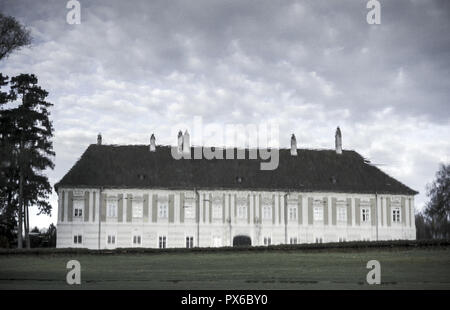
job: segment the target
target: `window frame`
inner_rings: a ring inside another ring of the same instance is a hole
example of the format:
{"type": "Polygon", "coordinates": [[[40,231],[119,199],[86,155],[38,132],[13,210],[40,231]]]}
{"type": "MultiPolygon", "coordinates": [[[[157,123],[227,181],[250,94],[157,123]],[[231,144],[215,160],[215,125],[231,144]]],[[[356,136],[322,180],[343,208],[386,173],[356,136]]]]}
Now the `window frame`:
{"type": "Polygon", "coordinates": [[[158,219],[168,219],[168,204],[166,203],[158,203],[158,219]]]}
{"type": "Polygon", "coordinates": [[[401,208],[399,207],[393,207],[391,210],[391,219],[392,223],[398,224],[401,223],[401,208]]]}
{"type": "Polygon", "coordinates": [[[158,247],[159,249],[163,249],[167,248],[167,236],[165,235],[159,235],[158,238],[158,247]],[[162,242],[163,247],[161,247],[161,240],[162,242]]]}
{"type": "Polygon", "coordinates": [[[82,219],[84,214],[84,205],[85,203],[83,199],[74,199],[73,202],[73,218],[76,219],[82,219]]]}
{"type": "Polygon", "coordinates": [[[370,207],[361,207],[361,214],[360,212],[361,219],[361,223],[370,223],[371,219],[371,212],[370,207]]]}
{"type": "Polygon", "coordinates": [[[296,221],[298,218],[298,207],[296,206],[289,206],[288,209],[288,220],[291,221],[296,221]]]}
{"type": "Polygon", "coordinates": [[[324,221],[324,210],[323,206],[314,206],[313,209],[313,220],[319,222],[320,222],[324,221]],[[315,211],[320,211],[319,215],[321,216],[319,217],[317,217],[317,212],[315,211]]]}
{"type": "Polygon", "coordinates": [[[193,248],[194,246],[194,237],[190,235],[186,235],[188,236],[185,236],[185,242],[186,248],[193,248]]]}

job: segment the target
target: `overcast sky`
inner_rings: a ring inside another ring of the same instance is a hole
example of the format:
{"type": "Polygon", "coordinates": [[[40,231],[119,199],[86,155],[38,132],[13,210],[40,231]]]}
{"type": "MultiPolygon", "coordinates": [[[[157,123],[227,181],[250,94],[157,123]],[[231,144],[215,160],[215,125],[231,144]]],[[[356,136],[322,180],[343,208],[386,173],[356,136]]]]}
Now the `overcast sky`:
{"type": "MultiPolygon", "coordinates": [[[[303,1],[224,1],[199,0],[185,1],[81,1],[81,25],[69,25],[66,21],[66,0],[33,1],[17,0],[0,0],[0,12],[14,17],[31,29],[33,47],[22,49],[0,63],[0,72],[12,76],[21,73],[36,73],[40,85],[49,92],[49,101],[54,104],[51,115],[55,129],[54,143],[56,168],[48,174],[53,184],[61,179],[91,143],[96,143],[97,133],[101,132],[105,144],[148,144],[151,132],[155,133],[158,144],[174,144],[173,124],[184,121],[191,122],[195,116],[202,116],[204,124],[239,124],[275,121],[280,125],[280,146],[289,147],[291,133],[295,133],[300,148],[334,148],[334,130],[339,124],[343,135],[343,148],[355,150],[379,166],[384,171],[420,193],[416,198],[416,208],[422,208],[426,200],[425,185],[432,180],[440,162],[450,163],[450,1],[381,0],[381,25],[369,25],[366,21],[366,0],[340,1],[319,0],[303,1]]],[[[31,226],[47,227],[51,221],[56,223],[57,198],[54,193],[52,200],[54,211],[51,217],[31,215],[31,226]]]]}

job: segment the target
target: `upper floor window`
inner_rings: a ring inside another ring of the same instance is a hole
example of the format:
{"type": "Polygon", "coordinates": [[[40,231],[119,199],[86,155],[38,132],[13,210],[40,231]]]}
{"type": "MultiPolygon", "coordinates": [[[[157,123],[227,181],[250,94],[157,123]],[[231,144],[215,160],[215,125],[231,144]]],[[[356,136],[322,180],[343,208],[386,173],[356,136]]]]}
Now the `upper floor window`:
{"type": "Polygon", "coordinates": [[[136,200],[132,202],[132,214],[134,218],[142,218],[143,216],[143,201],[136,201],[136,200]]]}
{"type": "Polygon", "coordinates": [[[107,206],[107,216],[110,217],[117,217],[117,201],[115,200],[109,200],[107,206]]]}
{"type": "Polygon", "coordinates": [[[397,223],[399,223],[401,218],[400,212],[400,208],[393,208],[392,211],[392,222],[397,223]]]}
{"type": "Polygon", "coordinates": [[[186,219],[193,219],[195,214],[194,213],[194,208],[193,206],[188,204],[184,206],[184,214],[186,219]]]}
{"type": "Polygon", "coordinates": [[[159,210],[158,215],[159,218],[167,218],[168,216],[168,208],[167,204],[159,204],[158,209],[159,210]]]}
{"type": "Polygon", "coordinates": [[[289,207],[289,220],[296,220],[297,218],[297,207],[295,206],[291,206],[293,207],[289,207]]]}
{"type": "Polygon", "coordinates": [[[238,206],[238,218],[243,219],[247,218],[247,207],[245,206],[238,206]]]}
{"type": "Polygon", "coordinates": [[[84,201],[82,200],[75,200],[73,201],[74,217],[82,217],[83,213],[84,201]]]}
{"type": "Polygon", "coordinates": [[[361,211],[361,218],[362,222],[369,222],[370,220],[370,208],[362,208],[361,211]]]}
{"type": "Polygon", "coordinates": [[[323,221],[323,207],[314,207],[313,213],[314,217],[314,220],[317,221],[323,221]]]}
{"type": "Polygon", "coordinates": [[[347,209],[344,207],[339,207],[338,210],[338,221],[339,221],[343,222],[347,220],[347,209]]]}
{"type": "Polygon", "coordinates": [[[263,219],[271,219],[272,217],[272,207],[270,206],[264,206],[263,209],[263,213],[262,215],[263,219]]]}
{"type": "Polygon", "coordinates": [[[213,217],[213,218],[218,219],[222,218],[222,205],[220,204],[213,204],[212,208],[213,214],[212,213],[213,217]]]}

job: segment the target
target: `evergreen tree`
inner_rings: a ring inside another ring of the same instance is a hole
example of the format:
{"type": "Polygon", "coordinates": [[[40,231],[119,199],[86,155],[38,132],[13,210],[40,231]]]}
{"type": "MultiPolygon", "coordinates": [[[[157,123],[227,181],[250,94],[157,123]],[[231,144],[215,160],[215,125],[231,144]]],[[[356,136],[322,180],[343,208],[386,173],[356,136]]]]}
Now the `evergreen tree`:
{"type": "Polygon", "coordinates": [[[53,170],[54,164],[51,157],[55,156],[51,139],[53,135],[53,127],[49,117],[50,113],[48,109],[52,104],[44,100],[49,93],[37,85],[38,80],[35,75],[22,74],[11,79],[10,86],[10,92],[7,97],[10,103],[9,107],[1,110],[0,119],[1,144],[8,146],[10,153],[2,157],[4,161],[9,162],[9,167],[4,170],[7,176],[7,189],[17,201],[17,209],[18,227],[17,236],[18,248],[22,247],[22,234],[24,226],[26,246],[30,248],[29,231],[29,206],[37,206],[40,214],[51,214],[51,205],[47,202],[52,190],[47,177],[42,172],[49,168],[53,170]]]}

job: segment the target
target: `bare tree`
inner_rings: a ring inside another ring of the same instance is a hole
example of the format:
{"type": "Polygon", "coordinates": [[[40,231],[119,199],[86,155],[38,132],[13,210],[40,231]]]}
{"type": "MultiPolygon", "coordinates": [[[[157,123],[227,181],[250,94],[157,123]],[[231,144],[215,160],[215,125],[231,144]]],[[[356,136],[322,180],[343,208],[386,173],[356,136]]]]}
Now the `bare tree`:
{"type": "Polygon", "coordinates": [[[9,16],[5,16],[0,13],[0,60],[7,57],[13,51],[20,48],[31,44],[31,40],[30,31],[22,25],[13,17],[9,16]]]}

